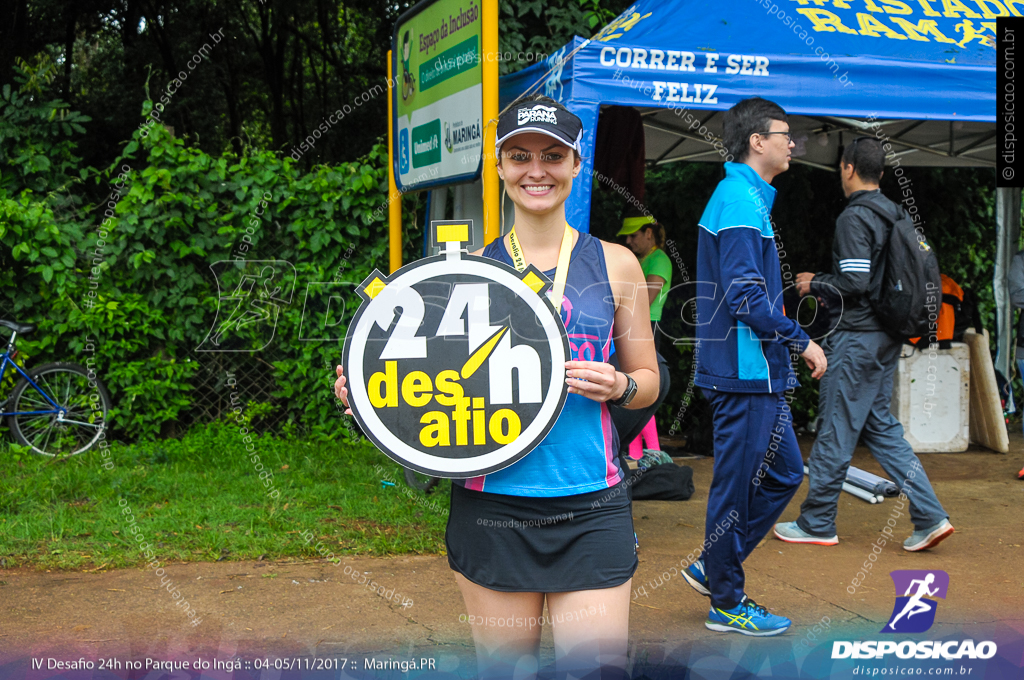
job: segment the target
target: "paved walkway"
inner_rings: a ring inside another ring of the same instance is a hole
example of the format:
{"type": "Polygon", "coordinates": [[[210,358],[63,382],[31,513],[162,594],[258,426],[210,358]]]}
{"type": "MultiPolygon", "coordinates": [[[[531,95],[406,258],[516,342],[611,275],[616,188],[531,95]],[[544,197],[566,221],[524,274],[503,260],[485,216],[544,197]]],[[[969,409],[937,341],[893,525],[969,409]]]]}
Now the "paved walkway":
{"type": "MultiPolygon", "coordinates": [[[[472,639],[469,625],[458,620],[465,610],[444,556],[412,556],[395,558],[350,558],[338,566],[322,562],[237,562],[170,564],[165,573],[202,620],[194,627],[152,571],[137,569],[95,573],[0,570],[0,657],[21,657],[169,659],[185,655],[225,658],[267,656],[388,655],[394,658],[433,657],[438,668],[466,677],[472,676],[472,639]],[[353,581],[345,572],[361,572],[393,592],[391,602],[353,581]]],[[[1001,455],[975,448],[964,454],[923,454],[922,461],[958,532],[932,552],[909,554],[893,543],[884,548],[865,583],[851,595],[846,588],[870,552],[870,545],[895,509],[892,499],[874,506],[843,493],[838,522],[840,545],[833,547],[793,546],[768,537],[747,562],[749,596],[794,619],[794,628],[775,642],[789,649],[814,635],[813,626],[828,622],[831,637],[875,639],[893,609],[894,591],[888,572],[897,569],[942,569],[950,574],[949,596],[939,607],[933,640],[947,633],[971,635],[977,640],[993,629],[1024,632],[1024,483],[1014,477],[1024,463],[1024,442],[1019,434],[1011,436],[1011,454],[1001,455]]],[[[691,460],[697,492],[689,502],[635,502],[635,524],[641,546],[630,625],[634,652],[655,660],[676,647],[730,649],[748,639],[708,632],[703,626],[707,602],[669,571],[701,544],[712,460],[691,460]]],[[[882,474],[865,450],[858,450],[854,465],[882,474]]],[[[783,516],[783,521],[795,519],[807,482],[783,516]]],[[[897,520],[899,542],[912,530],[905,515],[897,520]]],[[[550,630],[544,630],[545,653],[552,654],[550,630]]],[[[805,452],[811,440],[801,437],[805,452]]]]}

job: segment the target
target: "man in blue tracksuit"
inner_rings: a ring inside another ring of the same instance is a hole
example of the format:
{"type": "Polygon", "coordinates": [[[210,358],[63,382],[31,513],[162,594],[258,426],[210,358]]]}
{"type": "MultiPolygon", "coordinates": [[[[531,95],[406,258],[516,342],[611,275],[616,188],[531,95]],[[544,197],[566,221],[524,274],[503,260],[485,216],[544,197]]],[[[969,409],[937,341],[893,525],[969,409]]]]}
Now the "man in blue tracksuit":
{"type": "Polygon", "coordinates": [[[770,211],[777,191],[769,184],[774,177],[788,169],[792,144],[787,116],[781,107],[762,98],[741,100],[724,115],[724,143],[737,162],[725,163],[726,176],[717,186],[699,222],[697,325],[698,354],[695,384],[701,388],[712,405],[715,435],[713,480],[709,493],[704,554],[682,573],[693,588],[712,599],[707,628],[760,636],[782,634],[791,624],[789,619],[774,615],[745,596],[743,562],[777,520],[803,480],[803,464],[783,392],[798,386],[790,361],[790,352],[801,355],[818,379],[826,369],[825,354],[782,309],[782,277],[770,211]]]}

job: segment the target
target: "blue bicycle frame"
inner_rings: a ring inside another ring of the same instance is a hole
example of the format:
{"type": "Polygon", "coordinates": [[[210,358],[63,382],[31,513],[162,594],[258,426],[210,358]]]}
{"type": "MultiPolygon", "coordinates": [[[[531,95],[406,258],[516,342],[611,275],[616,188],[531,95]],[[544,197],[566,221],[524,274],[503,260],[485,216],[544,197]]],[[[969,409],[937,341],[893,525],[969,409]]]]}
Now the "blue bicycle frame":
{"type": "Polygon", "coordinates": [[[66,409],[61,408],[51,397],[36,384],[26,372],[11,359],[9,351],[0,354],[0,385],[2,383],[8,364],[16,371],[27,380],[29,384],[39,392],[53,408],[52,410],[24,412],[7,412],[4,410],[6,406],[6,399],[0,404],[0,416],[29,415],[50,415],[57,414],[59,419],[62,419],[66,409]]]}

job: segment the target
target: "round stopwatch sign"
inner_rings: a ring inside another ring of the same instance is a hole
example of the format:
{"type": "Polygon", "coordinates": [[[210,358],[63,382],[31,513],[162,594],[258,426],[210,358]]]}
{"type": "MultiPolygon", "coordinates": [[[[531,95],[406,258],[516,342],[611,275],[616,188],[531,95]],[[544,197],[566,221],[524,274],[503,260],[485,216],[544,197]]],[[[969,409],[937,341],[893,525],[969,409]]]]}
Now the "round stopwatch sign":
{"type": "Polygon", "coordinates": [[[567,395],[564,366],[570,355],[565,327],[545,293],[552,283],[532,265],[522,272],[494,260],[469,255],[460,249],[469,239],[467,224],[438,225],[437,242],[447,245],[447,252],[406,265],[387,278],[375,270],[357,289],[364,300],[350,324],[343,359],[352,411],[364,432],[387,455],[404,466],[432,476],[462,478],[491,473],[513,464],[531,451],[548,433],[561,411],[567,395]]]}

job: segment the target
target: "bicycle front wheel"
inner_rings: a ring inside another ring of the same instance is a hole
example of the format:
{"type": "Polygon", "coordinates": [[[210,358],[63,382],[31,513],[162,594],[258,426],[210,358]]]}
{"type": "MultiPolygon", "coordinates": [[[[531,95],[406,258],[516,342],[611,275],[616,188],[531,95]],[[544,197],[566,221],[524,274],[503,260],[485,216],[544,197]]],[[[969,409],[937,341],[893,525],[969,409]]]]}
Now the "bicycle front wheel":
{"type": "Polygon", "coordinates": [[[109,394],[97,377],[90,381],[88,372],[83,366],[73,363],[62,362],[40,366],[27,371],[32,383],[22,378],[15,387],[11,400],[13,410],[8,420],[15,440],[40,455],[58,457],[75,455],[88,450],[98,442],[105,430],[111,405],[109,394]]]}
{"type": "Polygon", "coordinates": [[[411,487],[423,491],[428,494],[441,482],[440,478],[429,476],[407,468],[404,470],[406,483],[411,487]]]}

